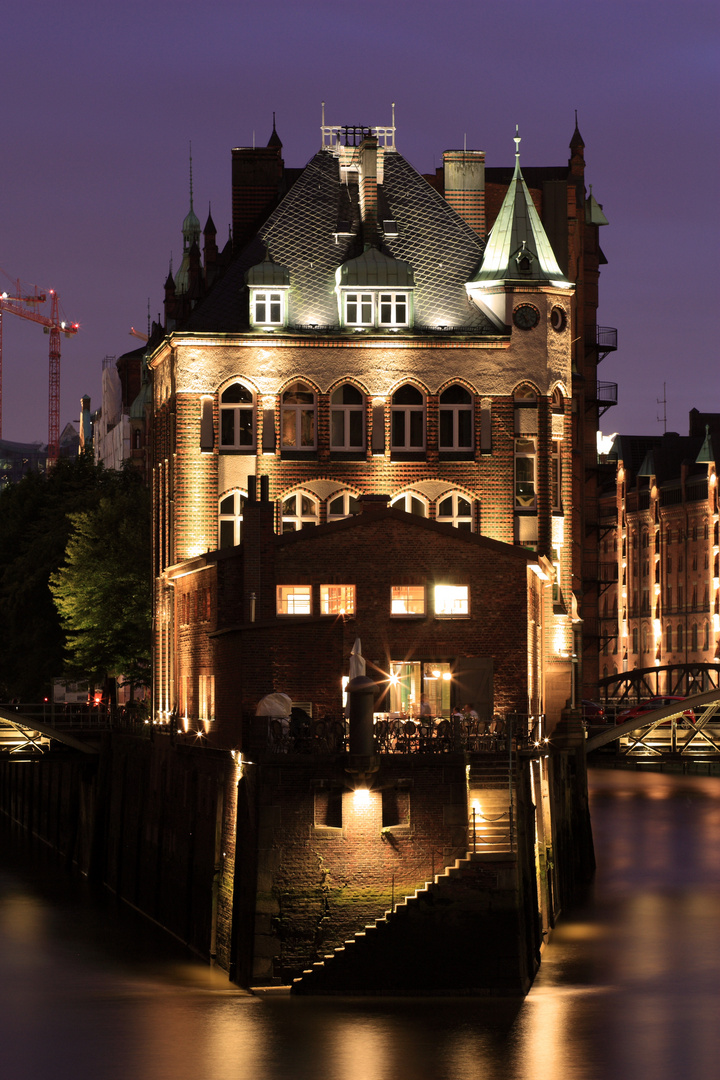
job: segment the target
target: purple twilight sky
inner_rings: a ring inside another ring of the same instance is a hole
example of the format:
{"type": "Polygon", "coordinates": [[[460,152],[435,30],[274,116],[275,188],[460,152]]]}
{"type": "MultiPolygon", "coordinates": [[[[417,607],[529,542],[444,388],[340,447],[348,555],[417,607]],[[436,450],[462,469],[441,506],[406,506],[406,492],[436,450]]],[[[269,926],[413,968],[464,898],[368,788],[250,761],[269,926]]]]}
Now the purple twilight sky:
{"type": "MultiPolygon", "coordinates": [[[[521,162],[528,166],[565,164],[576,110],[586,147],[587,179],[611,224],[600,233],[608,264],[601,273],[599,323],[619,328],[619,351],[601,364],[600,379],[619,382],[620,404],[603,417],[604,432],[661,433],[663,385],[667,387],[667,429],[685,432],[691,406],[720,412],[716,359],[717,322],[718,38],[720,11],[715,0],[369,0],[360,5],[334,0],[279,1],[266,5],[240,0],[128,0],[120,5],[100,0],[38,0],[4,10],[0,40],[0,88],[3,102],[0,267],[10,278],[57,290],[66,316],[82,326],[76,338],[62,341],[60,426],[77,419],[83,392],[99,406],[102,358],[135,348],[129,327],[146,328],[148,298],[153,318],[160,312],[170,256],[179,264],[182,220],[188,210],[188,143],[192,142],[196,212],[204,224],[209,202],[221,242],[229,232],[231,147],[268,141],[274,109],[287,165],[304,165],[318,148],[321,99],[329,124],[387,124],[396,101],[397,149],[421,172],[431,171],[447,148],[484,149],[490,166],[512,165],[514,124],[522,135],[521,162]]],[[[39,326],[6,314],[3,347],[3,437],[19,441],[47,440],[48,340],[39,326]]]]}

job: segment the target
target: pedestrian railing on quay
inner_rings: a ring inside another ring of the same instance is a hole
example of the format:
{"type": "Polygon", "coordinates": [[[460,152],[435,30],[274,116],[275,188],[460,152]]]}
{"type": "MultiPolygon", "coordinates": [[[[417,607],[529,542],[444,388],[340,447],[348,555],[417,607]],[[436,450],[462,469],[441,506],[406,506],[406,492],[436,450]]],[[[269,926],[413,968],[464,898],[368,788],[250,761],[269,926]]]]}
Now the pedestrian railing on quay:
{"type": "MultiPolygon", "coordinates": [[[[456,752],[483,753],[506,753],[510,750],[529,748],[537,744],[542,728],[543,716],[515,713],[494,716],[490,722],[478,719],[443,717],[417,719],[381,714],[375,716],[373,745],[375,754],[414,754],[433,755],[456,752]]],[[[330,718],[298,723],[291,718],[271,718],[268,722],[266,750],[271,753],[311,755],[336,754],[348,752],[349,736],[347,719],[330,718]]]]}

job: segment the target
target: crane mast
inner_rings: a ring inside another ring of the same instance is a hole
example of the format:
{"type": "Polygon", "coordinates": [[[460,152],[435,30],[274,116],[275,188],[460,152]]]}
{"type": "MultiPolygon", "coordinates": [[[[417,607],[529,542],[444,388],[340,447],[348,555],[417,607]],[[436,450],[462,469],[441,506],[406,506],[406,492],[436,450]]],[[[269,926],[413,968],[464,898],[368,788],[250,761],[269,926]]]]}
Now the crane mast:
{"type": "Polygon", "coordinates": [[[60,319],[58,294],[53,290],[49,290],[51,305],[51,312],[49,316],[38,311],[35,306],[46,302],[48,294],[39,292],[36,288],[31,294],[22,295],[19,280],[15,284],[15,295],[11,296],[6,292],[0,293],[0,439],[2,435],[2,320],[4,311],[42,325],[45,333],[49,334],[49,394],[48,417],[48,461],[51,465],[56,461],[59,453],[60,358],[60,334],[70,337],[77,333],[79,328],[79,323],[69,323],[60,319]]]}

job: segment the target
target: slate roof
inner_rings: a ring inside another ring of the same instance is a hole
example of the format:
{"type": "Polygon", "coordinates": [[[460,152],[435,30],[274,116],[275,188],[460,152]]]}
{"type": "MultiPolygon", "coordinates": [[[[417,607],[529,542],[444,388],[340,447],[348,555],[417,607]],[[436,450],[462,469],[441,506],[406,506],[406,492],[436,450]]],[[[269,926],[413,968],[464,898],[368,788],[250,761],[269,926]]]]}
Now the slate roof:
{"type": "MultiPolygon", "coordinates": [[[[335,288],[337,268],[364,251],[357,184],[341,182],[338,158],[328,149],[318,151],[260,229],[257,237],[239,254],[186,321],[186,330],[223,333],[248,329],[248,298],[245,282],[245,272],[265,259],[265,250],[271,250],[273,260],[287,267],[290,275],[289,322],[291,326],[339,327],[338,303],[335,288]]],[[[379,222],[390,217],[397,225],[397,234],[382,237],[381,251],[393,258],[410,263],[415,281],[414,300],[415,325],[462,327],[472,331],[496,333],[490,322],[468,299],[464,285],[478,270],[485,248],[482,240],[447,203],[398,153],[387,151],[384,158],[384,184],[378,187],[379,222]]]]}

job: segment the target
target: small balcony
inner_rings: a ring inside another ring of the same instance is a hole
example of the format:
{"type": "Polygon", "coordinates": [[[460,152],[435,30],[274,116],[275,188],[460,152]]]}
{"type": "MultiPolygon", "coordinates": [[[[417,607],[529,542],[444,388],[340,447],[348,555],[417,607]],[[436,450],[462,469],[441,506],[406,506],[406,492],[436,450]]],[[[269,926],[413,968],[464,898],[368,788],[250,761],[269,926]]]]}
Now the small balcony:
{"type": "Polygon", "coordinates": [[[598,326],[596,328],[596,334],[597,362],[600,363],[609,353],[617,350],[617,328],[598,326]]]}

